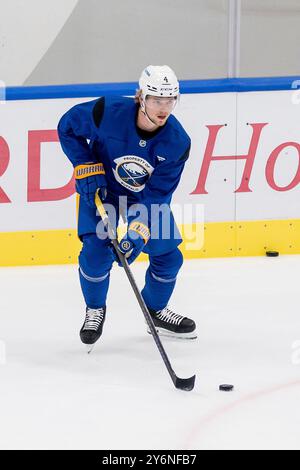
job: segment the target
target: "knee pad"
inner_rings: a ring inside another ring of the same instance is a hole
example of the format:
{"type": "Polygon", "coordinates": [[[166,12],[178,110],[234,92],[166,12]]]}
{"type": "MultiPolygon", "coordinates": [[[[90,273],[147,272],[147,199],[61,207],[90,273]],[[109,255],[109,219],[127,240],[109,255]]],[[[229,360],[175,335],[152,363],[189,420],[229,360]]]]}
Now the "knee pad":
{"type": "Polygon", "coordinates": [[[79,257],[80,273],[87,279],[95,282],[99,282],[107,277],[112,266],[113,260],[112,252],[109,247],[110,240],[101,240],[94,234],[91,234],[82,236],[83,245],[79,257]]]}

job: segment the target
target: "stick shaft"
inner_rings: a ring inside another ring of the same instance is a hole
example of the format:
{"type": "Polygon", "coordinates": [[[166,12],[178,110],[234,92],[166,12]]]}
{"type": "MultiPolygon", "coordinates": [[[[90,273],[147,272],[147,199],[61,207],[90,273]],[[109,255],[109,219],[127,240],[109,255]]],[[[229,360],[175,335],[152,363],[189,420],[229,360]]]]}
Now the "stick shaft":
{"type": "Polygon", "coordinates": [[[175,373],[172,368],[171,364],[162,344],[158,335],[154,324],[148,309],[140,292],[136,283],[133,275],[127,261],[126,257],[119,251],[118,247],[118,243],[116,233],[110,222],[109,218],[107,214],[104,206],[97,192],[96,191],[95,200],[96,206],[104,224],[108,231],[109,237],[111,238],[113,246],[126,273],[128,279],[131,285],[138,302],[141,308],[143,314],[152,334],[154,340],[167,369],[174,384],[176,386],[177,377],[175,373]]]}

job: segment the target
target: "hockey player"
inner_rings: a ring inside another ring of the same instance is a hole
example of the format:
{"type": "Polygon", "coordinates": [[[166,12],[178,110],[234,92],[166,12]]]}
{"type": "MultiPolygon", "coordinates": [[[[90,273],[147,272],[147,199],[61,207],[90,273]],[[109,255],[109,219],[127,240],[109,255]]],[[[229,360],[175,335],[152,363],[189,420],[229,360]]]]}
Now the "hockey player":
{"type": "Polygon", "coordinates": [[[117,258],[108,237],[103,237],[103,224],[96,210],[94,199],[96,190],[100,188],[100,196],[107,207],[112,207],[116,210],[115,221],[116,225],[119,217],[119,199],[127,197],[126,217],[128,224],[127,232],[119,244],[119,248],[131,264],[142,251],[148,254],[150,263],[146,273],[145,285],[142,294],[159,334],[191,339],[196,338],[194,321],[172,311],[167,305],[174,289],[177,275],[184,259],[177,246],[182,242],[169,205],[180,178],[190,151],[190,138],[172,113],[179,96],[179,84],[174,72],[167,66],[150,66],[142,71],[135,99],[109,96],[74,106],[61,119],[58,126],[58,132],[62,148],[75,168],[76,189],[80,196],[78,227],[78,234],[83,244],[79,259],[79,273],[81,286],[86,305],[86,317],[80,332],[82,342],[91,346],[101,336],[106,313],[106,301],[112,264],[117,258]],[[168,209],[167,217],[163,217],[163,211],[157,211],[155,218],[150,210],[154,204],[168,209]],[[169,230],[163,231],[160,225],[168,219],[169,230]],[[136,211],[136,204],[143,205],[145,210],[136,211]]]}

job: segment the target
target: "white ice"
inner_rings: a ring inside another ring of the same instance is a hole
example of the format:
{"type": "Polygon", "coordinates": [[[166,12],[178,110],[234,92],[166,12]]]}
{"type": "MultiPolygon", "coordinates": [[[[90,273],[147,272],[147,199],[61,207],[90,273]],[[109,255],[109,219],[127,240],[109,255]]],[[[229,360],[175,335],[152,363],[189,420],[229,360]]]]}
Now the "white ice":
{"type": "MultiPolygon", "coordinates": [[[[113,268],[108,304],[108,312],[103,335],[90,355],[86,354],[78,335],[84,316],[84,306],[79,286],[76,266],[59,266],[23,268],[1,268],[0,365],[0,449],[7,449],[296,449],[300,449],[300,311],[299,298],[300,256],[282,256],[278,258],[248,258],[196,260],[185,261],[171,304],[178,313],[189,315],[198,323],[198,339],[193,342],[162,340],[176,374],[182,377],[197,374],[195,389],[191,392],[183,392],[174,388],[152,338],[146,331],[143,316],[121,268],[113,268]],[[220,392],[217,387],[222,383],[234,384],[235,392],[220,392]]],[[[145,263],[138,263],[132,268],[141,287],[143,283],[145,263]]]]}

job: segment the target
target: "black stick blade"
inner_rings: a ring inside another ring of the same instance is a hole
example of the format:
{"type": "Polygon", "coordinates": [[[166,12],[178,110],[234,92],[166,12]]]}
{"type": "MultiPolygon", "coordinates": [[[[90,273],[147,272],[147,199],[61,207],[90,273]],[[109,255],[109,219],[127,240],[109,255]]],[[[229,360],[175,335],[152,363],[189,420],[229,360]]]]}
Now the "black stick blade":
{"type": "Polygon", "coordinates": [[[184,379],[177,377],[176,378],[174,382],[175,387],[178,389],[186,391],[190,391],[193,390],[195,382],[196,375],[193,376],[189,378],[185,379],[184,379]]]}

